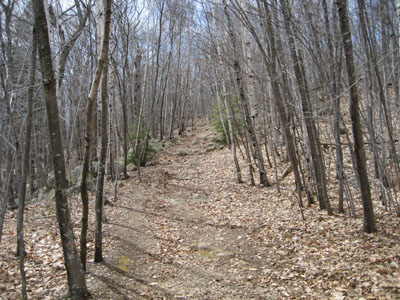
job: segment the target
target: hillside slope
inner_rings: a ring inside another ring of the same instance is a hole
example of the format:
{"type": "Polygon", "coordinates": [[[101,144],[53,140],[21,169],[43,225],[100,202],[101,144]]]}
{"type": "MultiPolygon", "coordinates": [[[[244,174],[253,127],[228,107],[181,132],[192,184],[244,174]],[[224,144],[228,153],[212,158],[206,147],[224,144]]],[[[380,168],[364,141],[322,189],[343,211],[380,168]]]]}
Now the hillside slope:
{"type": "MultiPolygon", "coordinates": [[[[89,263],[88,285],[94,299],[331,299],[400,299],[400,243],[399,220],[383,211],[377,204],[378,233],[369,235],[362,233],[361,218],[350,218],[346,216],[328,216],[315,207],[304,209],[305,221],[302,220],[294,193],[294,180],[290,175],[281,182],[281,193],[273,186],[269,188],[250,187],[248,183],[236,184],[231,154],[228,148],[219,149],[212,143],[213,133],[207,125],[202,125],[194,132],[189,132],[171,142],[166,143],[163,151],[151,166],[141,169],[140,181],[136,170],[130,173],[130,178],[119,183],[117,200],[113,202],[113,185],[108,186],[107,195],[112,204],[106,207],[108,222],[104,227],[106,263],[100,264],[89,263]]],[[[33,299],[54,299],[63,295],[66,285],[52,203],[37,203],[29,206],[26,226],[28,280],[33,299]]],[[[18,270],[12,253],[15,213],[8,213],[5,236],[0,251],[0,299],[16,299],[19,287],[18,270]]],[[[72,199],[74,222],[79,225],[79,200],[72,199]]],[[[279,174],[288,166],[282,164],[279,174]]],[[[247,171],[243,165],[243,177],[247,171]]],[[[274,170],[269,170],[271,178],[274,170]]]]}

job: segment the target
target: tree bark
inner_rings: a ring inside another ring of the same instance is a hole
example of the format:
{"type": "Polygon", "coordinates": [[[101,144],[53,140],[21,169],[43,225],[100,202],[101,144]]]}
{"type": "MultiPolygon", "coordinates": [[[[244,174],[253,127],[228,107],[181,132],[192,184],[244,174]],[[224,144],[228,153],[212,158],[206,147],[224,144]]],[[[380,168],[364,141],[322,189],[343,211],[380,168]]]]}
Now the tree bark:
{"type": "Polygon", "coordinates": [[[39,52],[42,74],[49,132],[50,136],[50,145],[54,169],[55,179],[55,191],[56,212],[61,238],[65,264],[67,272],[69,291],[69,296],[73,299],[86,299],[89,294],[86,285],[84,268],[80,260],[75,246],[73,230],[70,216],[70,212],[66,195],[67,183],[63,150],[56,93],[56,82],[52,65],[51,49],[49,40],[47,24],[43,2],[43,0],[32,0],[32,5],[34,13],[35,25],[38,37],[39,52]]]}
{"type": "Polygon", "coordinates": [[[19,189],[18,215],[17,228],[17,255],[19,255],[21,280],[22,282],[21,290],[23,300],[27,299],[26,281],[26,277],[24,263],[25,256],[24,237],[23,224],[24,226],[24,214],[26,195],[26,187],[29,169],[30,150],[32,126],[33,112],[34,88],[36,68],[37,37],[35,27],[33,28],[32,35],[31,65],[29,79],[29,83],[27,99],[27,111],[26,130],[24,151],[21,168],[21,177],[19,189]]]}
{"type": "Polygon", "coordinates": [[[339,18],[343,44],[345,54],[347,71],[350,90],[350,117],[351,115],[355,160],[355,165],[354,167],[359,179],[363,208],[363,228],[364,232],[371,233],[377,231],[375,223],[374,214],[367,168],[362,131],[359,108],[359,96],[356,79],[355,63],[354,61],[352,39],[349,22],[346,0],[336,0],[336,4],[338,9],[339,18]]]}
{"type": "Polygon", "coordinates": [[[107,95],[108,73],[108,61],[104,64],[103,72],[101,82],[101,90],[100,94],[101,104],[101,145],[99,161],[99,165],[97,175],[97,185],[96,189],[95,210],[95,245],[94,262],[103,262],[102,247],[102,228],[104,204],[104,188],[105,166],[107,155],[107,144],[108,140],[107,131],[107,118],[108,114],[107,105],[107,95]]]}
{"type": "Polygon", "coordinates": [[[86,269],[87,249],[87,241],[88,219],[89,201],[88,197],[87,184],[90,162],[90,156],[92,147],[93,129],[93,110],[98,91],[101,76],[104,64],[108,56],[108,50],[111,20],[111,4],[112,0],[104,0],[104,28],[102,46],[96,69],[95,74],[88,97],[88,101],[86,115],[86,125],[85,142],[86,140],[82,171],[81,186],[80,185],[81,193],[81,197],[83,209],[82,214],[82,219],[80,243],[80,255],[82,264],[86,269]]]}
{"type": "MultiPolygon", "coordinates": [[[[218,92],[218,87],[216,88],[216,92],[218,99],[222,98],[225,109],[229,132],[230,144],[233,160],[235,165],[237,181],[240,185],[243,182],[241,175],[241,169],[237,158],[236,149],[236,142],[234,136],[234,129],[232,120],[232,116],[230,106],[228,102],[227,96],[227,90],[225,80],[222,80],[222,96],[218,92]]],[[[221,75],[225,72],[222,71],[224,70],[221,52],[221,47],[218,39],[216,36],[216,48],[218,60],[219,71],[221,75]]],[[[217,30],[215,11],[215,6],[213,6],[211,11],[214,24],[214,29],[217,30]]]]}
{"type": "Polygon", "coordinates": [[[321,145],[316,134],[316,129],[313,120],[313,114],[311,109],[308,85],[307,81],[301,69],[303,65],[301,55],[301,53],[298,54],[290,22],[290,11],[285,0],[280,0],[283,10],[283,14],[285,23],[285,27],[288,38],[290,52],[293,62],[293,66],[297,83],[299,90],[304,121],[306,126],[307,136],[311,154],[319,201],[321,209],[326,209],[329,215],[333,215],[327,193],[325,167],[324,166],[324,159],[322,155],[321,145]]]}
{"type": "Polygon", "coordinates": [[[245,117],[246,126],[252,146],[254,150],[258,166],[260,179],[260,183],[263,187],[267,187],[271,186],[268,180],[264,165],[264,162],[260,148],[258,143],[256,133],[252,121],[249,108],[249,102],[245,92],[243,79],[241,67],[239,61],[239,54],[237,49],[236,40],[226,2],[226,0],[223,0],[224,6],[224,10],[226,17],[228,21],[228,28],[232,46],[233,46],[234,58],[233,66],[235,71],[236,79],[239,91],[239,95],[241,103],[242,103],[245,117]]]}

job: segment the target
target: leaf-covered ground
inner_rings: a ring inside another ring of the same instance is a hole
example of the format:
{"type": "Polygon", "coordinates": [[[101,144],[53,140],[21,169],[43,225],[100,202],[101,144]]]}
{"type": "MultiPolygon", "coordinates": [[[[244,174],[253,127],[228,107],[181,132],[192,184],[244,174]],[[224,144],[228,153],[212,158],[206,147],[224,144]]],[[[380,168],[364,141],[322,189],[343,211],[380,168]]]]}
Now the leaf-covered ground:
{"type": "MultiPolygon", "coordinates": [[[[294,181],[290,173],[280,184],[281,192],[277,192],[276,183],[270,188],[251,187],[247,182],[240,185],[236,183],[231,154],[228,148],[211,150],[213,133],[207,126],[199,126],[197,130],[167,143],[154,165],[141,169],[141,181],[136,172],[130,172],[130,179],[119,183],[117,200],[113,201],[114,187],[110,185],[106,193],[113,205],[105,207],[108,221],[104,228],[104,264],[94,264],[90,253],[87,281],[93,299],[359,299],[400,299],[400,241],[399,218],[384,211],[377,200],[375,210],[379,233],[370,235],[362,233],[360,198],[356,196],[357,219],[342,215],[330,217],[316,206],[303,209],[305,221],[301,217],[294,191],[294,181]]],[[[26,230],[28,286],[31,299],[57,299],[66,294],[66,280],[54,211],[53,202],[30,204],[27,208],[26,230]]],[[[20,286],[18,266],[14,256],[16,212],[7,212],[6,225],[0,247],[0,299],[18,299],[20,286]]],[[[70,199],[77,234],[79,231],[79,198],[74,197],[70,199]]],[[[329,192],[333,203],[337,201],[333,183],[329,192]]],[[[280,162],[278,174],[282,174],[288,165],[280,162]]],[[[274,183],[274,170],[269,169],[270,180],[274,183]]],[[[242,170],[244,178],[247,171],[244,164],[242,170]]],[[[93,245],[91,232],[89,248],[93,245]]]]}

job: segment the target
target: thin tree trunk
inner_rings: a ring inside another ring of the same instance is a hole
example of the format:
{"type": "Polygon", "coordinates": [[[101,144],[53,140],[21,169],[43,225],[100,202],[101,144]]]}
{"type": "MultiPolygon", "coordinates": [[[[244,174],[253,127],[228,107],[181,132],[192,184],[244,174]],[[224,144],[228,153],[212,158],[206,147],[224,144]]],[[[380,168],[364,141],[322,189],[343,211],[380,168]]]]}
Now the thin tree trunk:
{"type": "Polygon", "coordinates": [[[326,183],[325,170],[321,148],[318,138],[316,135],[316,130],[315,125],[312,119],[313,117],[309,97],[309,93],[307,81],[301,69],[302,65],[302,60],[301,53],[297,53],[296,47],[290,22],[290,12],[285,0],[280,0],[283,10],[283,14],[285,23],[285,27],[288,38],[290,51],[293,62],[293,65],[296,79],[300,94],[301,104],[307,134],[308,142],[310,149],[316,182],[319,202],[321,209],[326,209],[329,215],[333,214],[329,201],[327,193],[326,183]]]}
{"type": "MultiPolygon", "coordinates": [[[[234,129],[232,121],[232,115],[230,106],[228,102],[227,96],[227,90],[225,80],[222,80],[222,96],[223,102],[225,109],[228,126],[230,142],[231,151],[235,166],[236,171],[237,181],[239,184],[243,183],[241,175],[241,169],[237,158],[236,147],[236,142],[234,136],[234,129]]],[[[218,60],[219,70],[223,75],[223,64],[221,52],[221,47],[218,39],[216,36],[216,43],[218,60]]],[[[215,27],[216,25],[215,6],[213,6],[211,11],[214,24],[215,27]]],[[[217,86],[216,91],[218,99],[220,99],[221,95],[219,95],[217,86]]],[[[224,131],[226,130],[224,126],[224,131]]],[[[252,176],[249,177],[252,178],[252,176]]],[[[253,181],[254,183],[254,178],[253,181]]]]}
{"type": "Polygon", "coordinates": [[[108,68],[108,59],[105,63],[101,80],[101,89],[100,93],[101,105],[101,145],[97,178],[96,196],[95,203],[95,245],[94,262],[103,262],[102,247],[102,240],[103,236],[102,231],[102,224],[104,216],[103,212],[104,208],[104,188],[105,166],[107,155],[107,144],[108,140],[107,131],[107,118],[108,114],[107,105],[107,100],[108,68]]]}
{"type": "MultiPolygon", "coordinates": [[[[245,62],[244,67],[244,71],[246,75],[247,81],[248,98],[250,103],[249,107],[250,113],[251,118],[258,141],[260,140],[261,136],[261,128],[259,116],[258,114],[259,106],[256,87],[257,87],[256,75],[254,69],[254,60],[251,45],[251,41],[249,32],[246,26],[242,26],[243,34],[243,50],[245,62]]],[[[248,0],[241,0],[244,7],[244,10],[248,11],[248,0]]]]}
{"type": "MultiPolygon", "coordinates": [[[[265,27],[265,31],[268,35],[270,46],[270,52],[268,55],[255,29],[248,19],[246,14],[243,14],[245,21],[257,44],[264,59],[265,64],[269,73],[269,77],[272,78],[271,84],[274,97],[273,98],[283,130],[288,155],[291,163],[295,178],[297,193],[298,191],[298,201],[301,214],[304,219],[302,208],[303,206],[301,193],[302,187],[301,179],[300,175],[293,137],[290,131],[290,125],[280,90],[279,84],[277,81],[278,76],[276,62],[277,64],[277,56],[274,33],[271,23],[271,17],[269,9],[269,5],[265,0],[261,0],[264,5],[265,15],[267,19],[264,25],[265,27]]],[[[261,5],[260,0],[258,0],[258,5],[261,12],[261,5]]]]}
{"type": "Polygon", "coordinates": [[[224,4],[224,11],[228,22],[229,34],[233,48],[234,55],[234,59],[233,66],[235,71],[236,79],[239,91],[239,97],[242,104],[245,116],[246,127],[248,132],[251,143],[254,150],[258,166],[260,179],[260,184],[264,187],[268,187],[270,186],[264,166],[264,162],[252,121],[250,114],[248,100],[244,88],[244,86],[241,67],[239,61],[239,54],[237,50],[236,39],[232,26],[231,18],[228,11],[226,0],[223,0],[224,4]]]}
{"type": "Polygon", "coordinates": [[[104,22],[104,28],[102,46],[96,69],[95,74],[88,97],[88,101],[86,115],[86,127],[85,140],[86,140],[81,182],[81,196],[83,209],[82,210],[82,219],[80,243],[80,255],[82,264],[86,270],[87,248],[87,241],[88,219],[89,203],[87,187],[87,181],[90,163],[90,156],[92,147],[93,129],[93,110],[96,99],[101,76],[104,64],[106,61],[108,54],[108,50],[111,20],[111,4],[112,0],[104,0],[104,11],[105,15],[104,22]]]}
{"type": "Polygon", "coordinates": [[[29,85],[27,99],[27,110],[26,131],[24,153],[21,168],[21,177],[19,191],[18,221],[17,224],[17,255],[19,255],[19,264],[22,286],[21,285],[22,298],[27,300],[26,279],[24,261],[25,256],[24,237],[23,224],[24,226],[24,214],[26,194],[26,187],[29,169],[30,152],[31,138],[32,126],[33,112],[34,88],[36,68],[36,60],[37,44],[36,29],[34,28],[32,32],[32,41],[31,64],[29,79],[29,85]]]}

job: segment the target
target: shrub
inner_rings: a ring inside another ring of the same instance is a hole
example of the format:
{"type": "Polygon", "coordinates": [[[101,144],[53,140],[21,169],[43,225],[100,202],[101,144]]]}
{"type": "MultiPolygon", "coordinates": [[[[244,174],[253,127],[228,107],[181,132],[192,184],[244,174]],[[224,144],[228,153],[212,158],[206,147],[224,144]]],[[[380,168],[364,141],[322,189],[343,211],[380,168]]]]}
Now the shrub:
{"type": "Polygon", "coordinates": [[[142,122],[138,132],[137,127],[138,126],[137,121],[132,124],[130,131],[129,137],[132,147],[132,148],[128,155],[128,162],[133,163],[137,166],[145,166],[147,162],[149,162],[158,152],[155,146],[149,141],[149,137],[146,138],[147,133],[147,129],[146,125],[142,122]],[[135,148],[136,143],[137,143],[137,147],[135,148]]]}
{"type": "MultiPolygon", "coordinates": [[[[220,112],[218,102],[213,107],[213,111],[210,117],[210,122],[216,133],[217,137],[215,142],[225,145],[231,142],[230,139],[228,122],[227,118],[225,105],[221,102],[221,114],[220,112]],[[226,130],[227,136],[225,133],[224,126],[226,130]],[[222,112],[222,118],[220,117],[222,112]]],[[[231,97],[231,103],[234,109],[234,118],[238,119],[236,116],[239,110],[237,101],[236,97],[231,97]]],[[[240,127],[239,130],[233,121],[232,124],[235,135],[239,131],[240,127]]]]}

